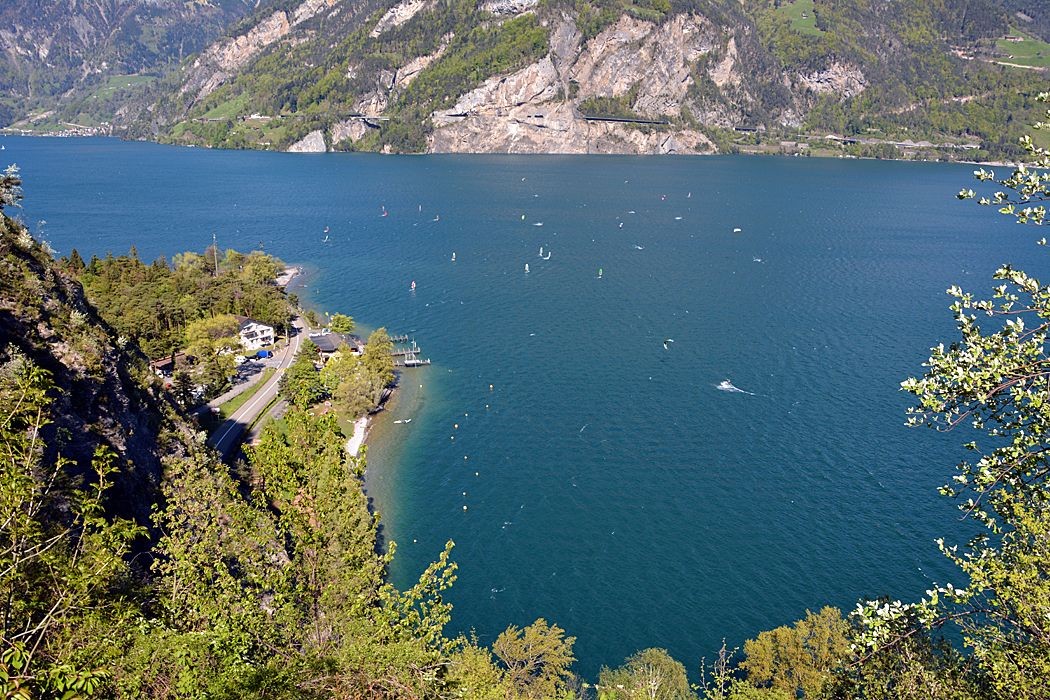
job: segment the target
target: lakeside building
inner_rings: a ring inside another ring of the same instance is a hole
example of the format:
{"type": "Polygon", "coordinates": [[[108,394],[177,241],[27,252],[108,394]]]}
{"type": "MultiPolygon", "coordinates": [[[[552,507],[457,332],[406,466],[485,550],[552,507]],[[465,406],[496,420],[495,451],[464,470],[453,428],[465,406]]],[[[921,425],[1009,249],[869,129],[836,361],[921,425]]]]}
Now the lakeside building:
{"type": "Polygon", "coordinates": [[[249,351],[253,351],[274,344],[274,328],[270,326],[243,316],[236,316],[239,323],[239,335],[242,346],[249,351]]]}
{"type": "Polygon", "coordinates": [[[309,340],[317,346],[321,360],[325,362],[330,359],[345,351],[358,355],[363,352],[364,346],[363,342],[358,336],[328,332],[309,334],[309,340]]]}

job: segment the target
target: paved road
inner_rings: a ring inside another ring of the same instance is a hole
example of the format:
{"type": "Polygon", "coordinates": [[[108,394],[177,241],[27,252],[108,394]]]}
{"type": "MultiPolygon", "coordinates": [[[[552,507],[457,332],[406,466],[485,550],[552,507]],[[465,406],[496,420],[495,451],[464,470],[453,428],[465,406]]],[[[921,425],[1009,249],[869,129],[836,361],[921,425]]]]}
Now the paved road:
{"type": "Polygon", "coordinates": [[[209,442],[221,455],[226,460],[235,452],[244,431],[270,403],[277,395],[278,383],[287,367],[291,365],[297,354],[301,344],[301,340],[306,334],[301,320],[296,318],[292,324],[298,332],[290,339],[289,345],[278,355],[278,364],[275,372],[253,397],[238,409],[212,433],[209,442]]]}
{"type": "MultiPolygon", "coordinates": [[[[264,371],[268,365],[258,362],[258,360],[249,360],[237,368],[238,376],[234,381],[238,382],[229,390],[223,394],[209,401],[206,405],[209,409],[215,409],[228,402],[240,394],[251,389],[261,378],[264,371]],[[244,365],[251,364],[254,371],[241,377],[240,374],[246,371],[244,365]]],[[[273,365],[276,366],[278,358],[273,357],[268,359],[274,360],[273,365]]]]}

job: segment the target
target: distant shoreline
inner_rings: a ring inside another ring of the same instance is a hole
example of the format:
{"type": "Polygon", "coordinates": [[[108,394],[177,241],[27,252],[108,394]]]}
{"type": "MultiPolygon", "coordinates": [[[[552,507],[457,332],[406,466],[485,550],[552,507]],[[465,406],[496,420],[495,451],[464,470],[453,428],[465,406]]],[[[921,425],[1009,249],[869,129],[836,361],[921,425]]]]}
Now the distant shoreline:
{"type": "MultiPolygon", "coordinates": [[[[897,162],[958,163],[999,167],[1016,167],[1017,163],[998,161],[977,161],[965,159],[908,157],[886,158],[845,154],[822,153],[818,154],[797,152],[785,153],[770,151],[705,152],[701,153],[639,153],[617,152],[583,153],[545,152],[537,153],[487,152],[474,151],[393,153],[353,151],[326,151],[322,153],[308,153],[307,155],[339,154],[343,155],[358,154],[415,156],[440,155],[521,156],[631,156],[640,158],[651,157],[701,157],[717,156],[798,157],[820,159],[879,160],[897,162]]],[[[214,148],[192,144],[176,144],[141,138],[129,138],[107,134],[75,134],[60,132],[43,132],[37,133],[0,128],[0,136],[31,138],[106,138],[131,143],[145,143],[176,148],[200,148],[217,151],[280,153],[297,154],[294,152],[261,148],[214,148]]]]}

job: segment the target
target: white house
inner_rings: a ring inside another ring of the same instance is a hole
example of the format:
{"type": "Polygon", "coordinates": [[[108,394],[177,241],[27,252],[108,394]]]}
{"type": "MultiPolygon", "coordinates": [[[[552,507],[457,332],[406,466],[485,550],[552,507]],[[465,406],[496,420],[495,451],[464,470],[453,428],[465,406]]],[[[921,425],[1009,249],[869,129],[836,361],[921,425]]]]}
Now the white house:
{"type": "Polygon", "coordinates": [[[274,329],[273,327],[245,317],[237,316],[239,323],[239,335],[241,343],[245,349],[250,351],[274,344],[274,329]]]}

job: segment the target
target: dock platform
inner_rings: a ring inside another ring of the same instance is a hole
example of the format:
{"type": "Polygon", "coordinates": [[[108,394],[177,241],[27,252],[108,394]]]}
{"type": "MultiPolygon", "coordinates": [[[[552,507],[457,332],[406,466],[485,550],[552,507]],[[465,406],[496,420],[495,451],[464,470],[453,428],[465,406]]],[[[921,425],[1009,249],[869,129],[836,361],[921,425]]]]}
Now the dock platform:
{"type": "MultiPolygon", "coordinates": [[[[421,350],[415,340],[410,340],[411,346],[399,346],[395,345],[390,354],[394,359],[394,366],[400,368],[418,367],[432,364],[429,358],[424,359],[419,357],[421,350]]],[[[393,337],[394,342],[410,342],[407,335],[393,337]]]]}

